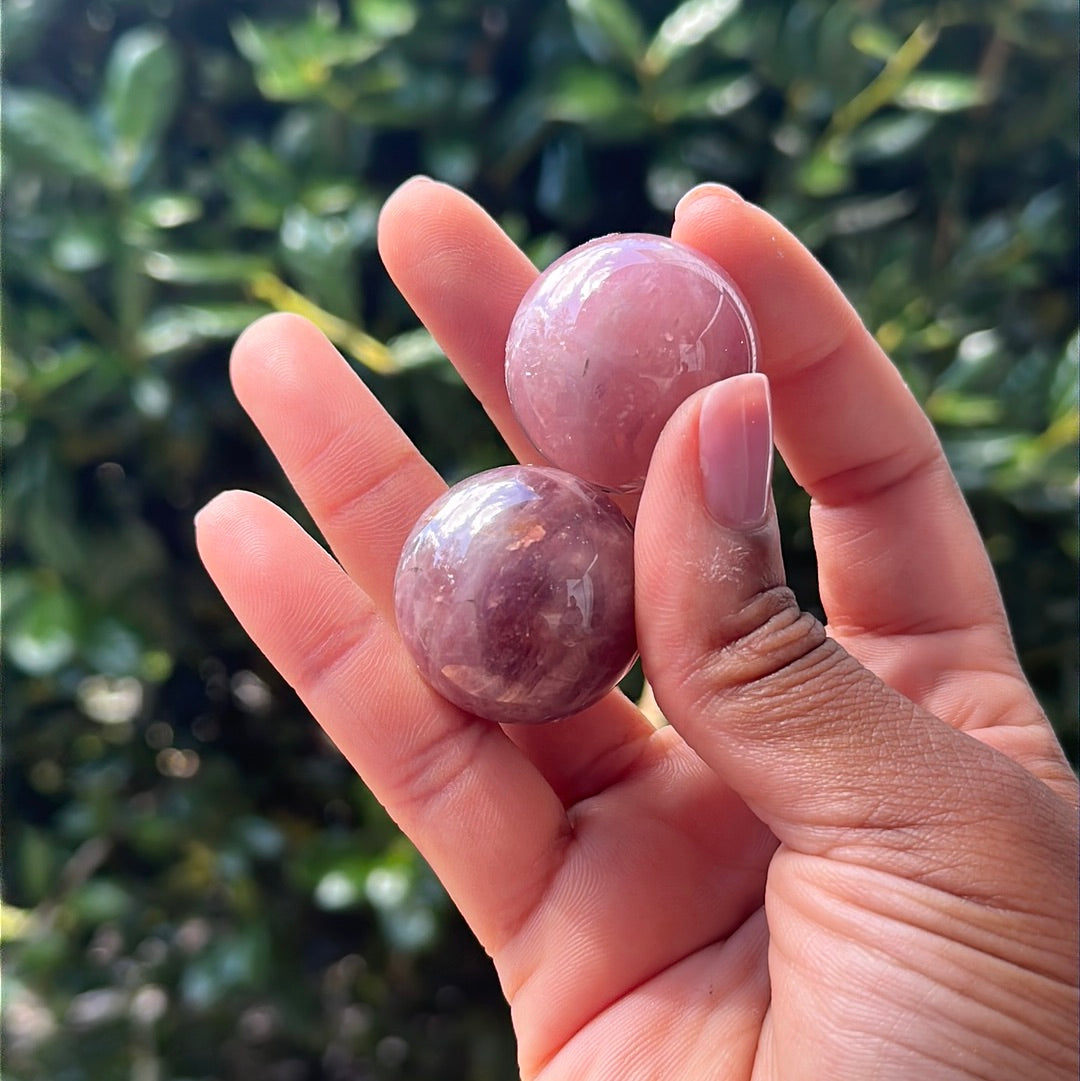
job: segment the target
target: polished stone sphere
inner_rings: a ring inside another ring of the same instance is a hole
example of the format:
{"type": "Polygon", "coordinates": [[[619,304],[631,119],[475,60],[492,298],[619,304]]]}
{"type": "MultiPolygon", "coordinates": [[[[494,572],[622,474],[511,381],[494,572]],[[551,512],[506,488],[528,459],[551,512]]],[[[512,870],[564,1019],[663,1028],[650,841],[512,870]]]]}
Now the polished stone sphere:
{"type": "Polygon", "coordinates": [[[556,260],[527,291],[513,320],[506,347],[506,386],[516,417],[533,444],[548,462],[607,489],[626,493],[641,488],[660,430],[682,402],[699,389],[722,378],[756,370],[755,334],[747,307],[730,278],[711,259],[669,238],[647,234],[615,234],[590,241],[556,260]]]}
{"type": "Polygon", "coordinates": [[[566,473],[547,467],[512,466],[486,471],[455,485],[424,513],[404,545],[395,580],[394,600],[399,633],[427,681],[447,699],[471,713],[500,723],[541,723],[577,713],[596,702],[623,678],[636,657],[632,526],[604,492],[566,473]]]}

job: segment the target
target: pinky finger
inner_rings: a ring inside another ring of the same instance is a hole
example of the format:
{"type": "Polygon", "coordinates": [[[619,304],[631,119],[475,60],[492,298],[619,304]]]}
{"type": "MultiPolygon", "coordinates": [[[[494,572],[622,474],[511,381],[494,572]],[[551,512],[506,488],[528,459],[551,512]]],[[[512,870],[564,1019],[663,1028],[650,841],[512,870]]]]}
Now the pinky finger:
{"type": "Polygon", "coordinates": [[[195,519],[199,552],[212,578],[251,637],[284,676],[383,805],[429,861],[486,948],[496,950],[536,905],[559,862],[569,830],[563,806],[543,777],[499,727],[482,722],[446,703],[422,682],[393,629],[328,554],[279,508],[248,492],[227,492],[209,503],[195,519]]]}

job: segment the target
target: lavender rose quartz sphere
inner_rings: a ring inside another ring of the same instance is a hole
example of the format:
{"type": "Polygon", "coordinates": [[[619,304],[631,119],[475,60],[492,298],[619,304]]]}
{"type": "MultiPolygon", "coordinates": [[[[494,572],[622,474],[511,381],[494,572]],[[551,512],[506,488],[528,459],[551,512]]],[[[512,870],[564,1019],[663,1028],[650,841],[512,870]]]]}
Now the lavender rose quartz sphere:
{"type": "Polygon", "coordinates": [[[624,676],[636,657],[633,586],[633,538],[630,524],[603,491],[552,468],[515,466],[489,470],[457,484],[426,511],[405,543],[395,581],[395,607],[399,632],[426,680],[447,699],[469,712],[500,723],[541,723],[577,713],[599,700],[624,676]]]}
{"type": "Polygon", "coordinates": [[[557,259],[526,292],[511,326],[506,349],[506,385],[513,409],[526,434],[548,462],[610,490],[628,492],[640,488],[661,429],[683,400],[702,387],[723,378],[756,370],[756,349],[753,325],[746,305],[726,272],[705,256],[664,236],[618,233],[591,241],[557,259]]]}

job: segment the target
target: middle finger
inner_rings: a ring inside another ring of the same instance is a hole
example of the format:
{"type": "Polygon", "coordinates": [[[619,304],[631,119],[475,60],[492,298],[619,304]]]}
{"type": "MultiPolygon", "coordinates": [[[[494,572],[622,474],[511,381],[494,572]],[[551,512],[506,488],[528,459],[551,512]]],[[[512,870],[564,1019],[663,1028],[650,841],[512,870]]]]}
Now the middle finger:
{"type": "MultiPolygon", "coordinates": [[[[291,315],[274,315],[257,322],[239,339],[232,356],[232,377],[238,398],[258,426],[345,570],[386,614],[392,613],[393,575],[402,544],[422,510],[446,489],[442,479],[423,458],[326,338],[310,322],[291,315]]],[[[593,794],[653,757],[644,752],[652,729],[623,695],[615,693],[567,725],[517,726],[508,730],[568,805],[593,794]]],[[[500,310],[481,289],[472,308],[468,379],[475,384],[486,367],[501,372],[500,310]]],[[[460,295],[442,296],[434,289],[420,305],[424,321],[439,326],[439,311],[460,302],[460,295]]],[[[497,271],[501,258],[512,264],[517,250],[499,230],[483,263],[497,271]]],[[[507,403],[501,416],[490,385],[487,407],[498,424],[510,416],[507,403]]],[[[469,343],[442,341],[452,359],[466,367],[457,350],[469,343]]]]}

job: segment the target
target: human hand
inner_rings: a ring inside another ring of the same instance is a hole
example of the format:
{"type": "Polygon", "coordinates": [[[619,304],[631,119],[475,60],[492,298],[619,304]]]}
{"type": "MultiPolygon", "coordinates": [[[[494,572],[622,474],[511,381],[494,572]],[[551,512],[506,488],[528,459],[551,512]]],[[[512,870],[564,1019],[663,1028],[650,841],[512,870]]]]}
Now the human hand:
{"type": "MultiPolygon", "coordinates": [[[[562,1079],[1072,1079],[1077,1075],[1076,782],[1017,664],[990,565],[928,421],[823,269],[776,221],[726,190],[706,185],[680,203],[673,235],[719,260],[736,280],[757,318],[764,374],[736,377],[695,395],[668,424],[652,462],[636,522],[637,609],[642,660],[669,725],[656,731],[618,691],[566,723],[501,728],[458,711],[424,685],[395,634],[390,593],[397,555],[416,517],[445,487],[327,341],[300,318],[272,315],[245,332],[232,355],[233,385],[332,547],[337,563],[282,512],[250,493],[223,493],[198,515],[201,557],[237,616],[435,870],[495,963],[513,1014],[523,1078],[562,1079]],[[775,518],[766,498],[770,383],[777,444],[795,478],[813,497],[812,521],[828,630],[800,611],[784,583],[775,518]],[[719,455],[741,455],[742,470],[709,469],[719,455]]],[[[502,381],[503,346],[513,311],[536,271],[479,207],[448,187],[423,180],[405,185],[386,204],[379,243],[390,273],[523,461],[531,450],[512,418],[502,381]]]]}

